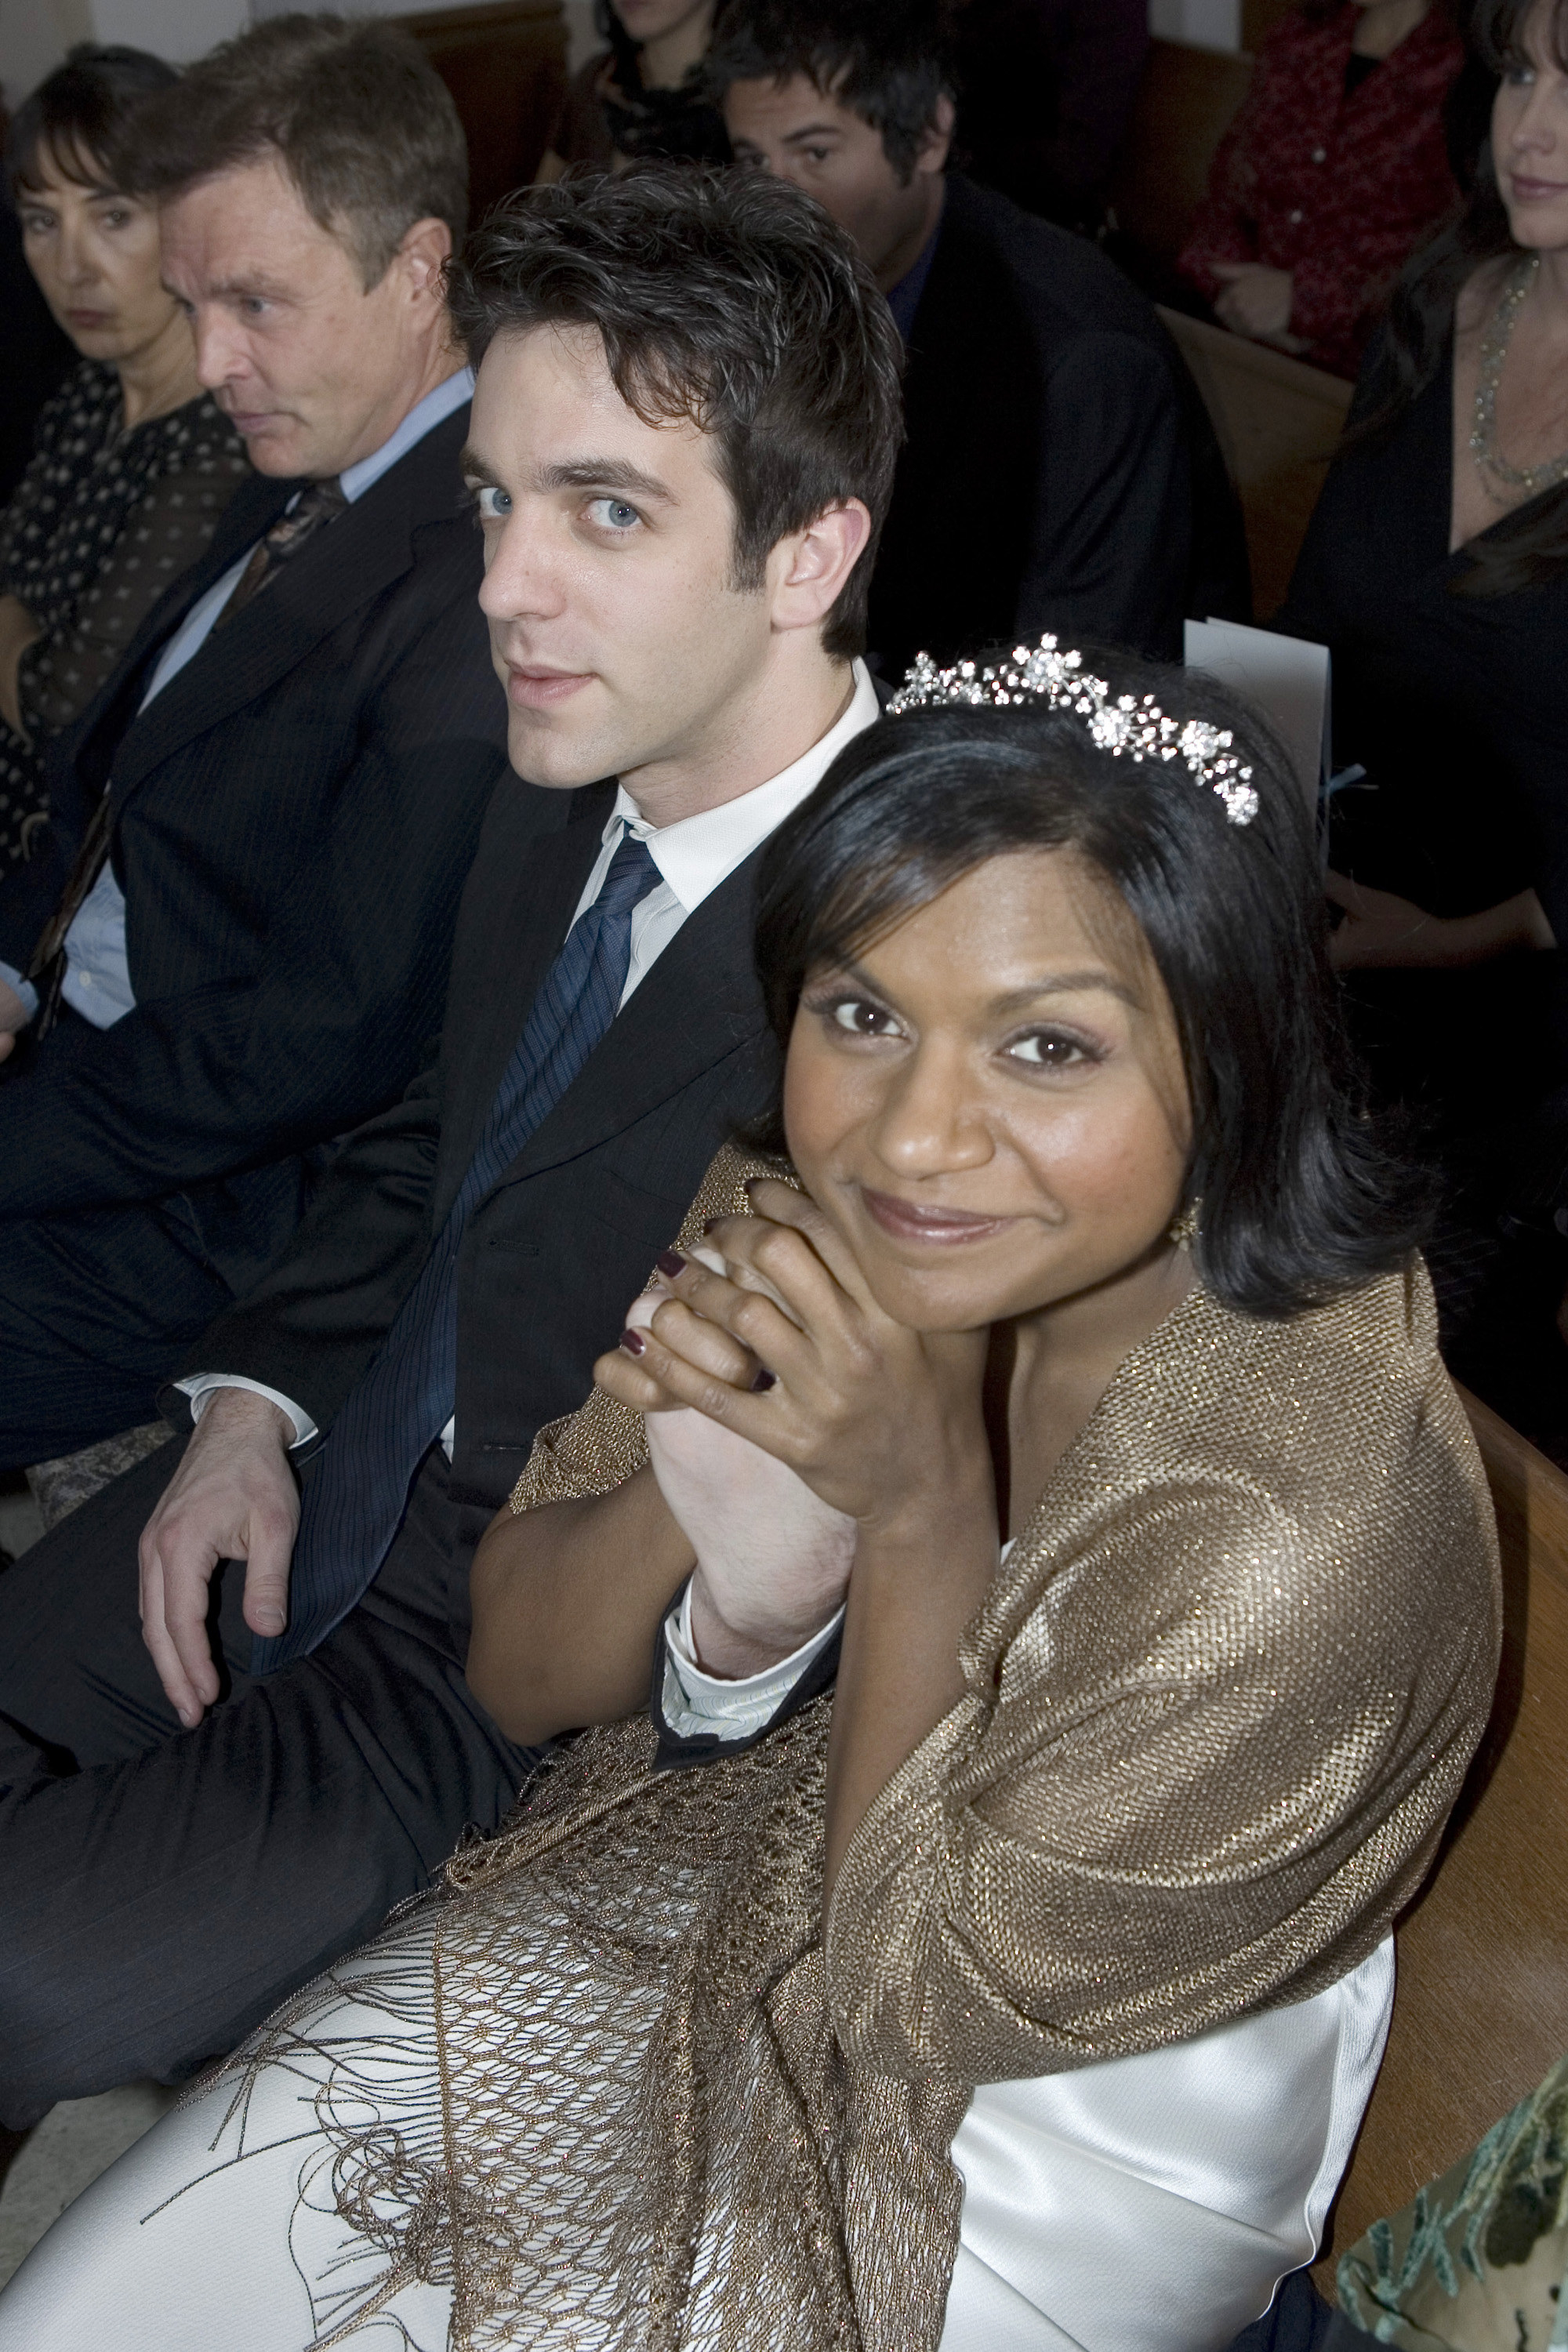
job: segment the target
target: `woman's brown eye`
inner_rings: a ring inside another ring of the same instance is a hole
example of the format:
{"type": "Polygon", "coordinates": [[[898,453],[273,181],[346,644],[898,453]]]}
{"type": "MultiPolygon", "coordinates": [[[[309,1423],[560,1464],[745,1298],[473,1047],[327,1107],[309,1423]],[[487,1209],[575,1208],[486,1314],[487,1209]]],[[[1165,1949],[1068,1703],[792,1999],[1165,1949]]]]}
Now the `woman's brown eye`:
{"type": "Polygon", "coordinates": [[[1034,1033],[1019,1040],[1009,1049],[1013,1056],[1031,1066],[1056,1069],[1066,1067],[1079,1060],[1089,1058],[1081,1042],[1057,1033],[1034,1033]]]}
{"type": "Polygon", "coordinates": [[[879,1007],[863,1001],[843,1000],[831,1006],[831,1016],[837,1025],[851,1034],[865,1036],[876,1036],[890,1034],[895,1026],[891,1016],[879,1007]]]}

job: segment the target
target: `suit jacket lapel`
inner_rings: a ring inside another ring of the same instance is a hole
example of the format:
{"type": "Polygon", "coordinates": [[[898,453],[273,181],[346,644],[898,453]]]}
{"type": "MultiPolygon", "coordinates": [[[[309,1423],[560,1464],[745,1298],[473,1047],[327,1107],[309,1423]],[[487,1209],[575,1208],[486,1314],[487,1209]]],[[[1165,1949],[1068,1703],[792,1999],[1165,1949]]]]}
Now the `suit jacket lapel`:
{"type": "Polygon", "coordinates": [[[147,613],[116,669],[74,726],[58,740],[50,755],[58,806],[60,782],[75,778],[91,807],[106,785],[120,744],[133,724],[158,655],[194,606],[275,521],[302,484],[254,475],[242,483],[225,510],[205,555],[170,585],[147,613]]]}
{"type": "Polygon", "coordinates": [[[765,1025],[752,958],[758,849],[689,918],[601,1040],[577,1078],[536,1132],[502,1181],[515,1181],[577,1157],[644,1117],[730,1053],[760,1034],[765,1025]]]}
{"type": "MultiPolygon", "coordinates": [[[[468,423],[466,406],[435,428],[325,530],[319,533],[226,630],[206,643],[128,732],[114,754],[114,783],[121,794],[192,738],[221,723],[282,677],[345,619],[405,572],[413,562],[412,533],[421,521],[452,513],[460,493],[455,460],[468,423]]],[[[204,567],[209,586],[228,566],[204,567]]],[[[231,564],[245,549],[240,546],[228,554],[231,564]]]]}

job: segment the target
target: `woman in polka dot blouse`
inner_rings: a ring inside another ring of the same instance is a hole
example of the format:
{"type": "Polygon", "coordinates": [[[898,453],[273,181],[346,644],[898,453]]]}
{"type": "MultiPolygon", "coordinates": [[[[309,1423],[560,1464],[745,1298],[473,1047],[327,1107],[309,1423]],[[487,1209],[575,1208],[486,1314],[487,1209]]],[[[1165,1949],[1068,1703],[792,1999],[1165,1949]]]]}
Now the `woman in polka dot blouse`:
{"type": "Polygon", "coordinates": [[[34,457],[0,522],[0,883],[29,852],[47,815],[43,755],[48,739],[71,721],[102,685],[153,602],[202,553],[231,494],[248,469],[241,439],[198,383],[189,324],[160,284],[157,218],[152,208],[115,192],[104,163],[119,127],[142,98],[175,79],[170,67],[135,49],[79,46],[18,110],[6,142],[5,169],[22,223],[26,257],[57,320],[84,356],[39,415],[34,457]]]}

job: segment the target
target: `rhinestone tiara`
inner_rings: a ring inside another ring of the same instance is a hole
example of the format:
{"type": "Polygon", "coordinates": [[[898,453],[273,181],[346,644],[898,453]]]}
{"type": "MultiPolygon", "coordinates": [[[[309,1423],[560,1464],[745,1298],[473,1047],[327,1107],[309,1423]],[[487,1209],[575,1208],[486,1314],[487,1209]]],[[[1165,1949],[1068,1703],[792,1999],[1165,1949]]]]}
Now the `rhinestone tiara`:
{"type": "Polygon", "coordinates": [[[927,653],[919,654],[886,709],[890,717],[914,709],[955,705],[1006,706],[1038,702],[1081,716],[1092,742],[1100,750],[1138,761],[1181,760],[1195,781],[1219,796],[1230,824],[1245,826],[1257,815],[1259,803],[1250,768],[1233,751],[1233,734],[1201,719],[1173,720],[1162,710],[1152,695],[1113,697],[1108,683],[1085,670],[1080,652],[1059,649],[1056,636],[1047,634],[1035,649],[1016,646],[1009,661],[983,668],[969,660],[942,670],[927,653]]]}

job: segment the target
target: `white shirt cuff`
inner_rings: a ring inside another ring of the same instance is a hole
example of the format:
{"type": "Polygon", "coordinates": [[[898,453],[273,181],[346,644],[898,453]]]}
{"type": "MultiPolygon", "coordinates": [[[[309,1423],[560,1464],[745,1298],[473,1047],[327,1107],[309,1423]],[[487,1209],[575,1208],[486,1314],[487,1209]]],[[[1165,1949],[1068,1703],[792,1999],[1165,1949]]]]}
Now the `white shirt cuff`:
{"type": "Polygon", "coordinates": [[[194,1421],[199,1422],[211,1395],[223,1389],[238,1389],[263,1397],[279,1408],[293,1423],[295,1433],[289,1451],[317,1435],[317,1426],[303,1408],[286,1396],[256,1381],[241,1376],[212,1374],[188,1377],[173,1384],[191,1401],[194,1421]]]}
{"type": "Polygon", "coordinates": [[[671,1608],[665,1621],[666,1667],[661,1706],[668,1729],[679,1738],[707,1736],[732,1741],[752,1737],[773,1718],[789,1694],[837,1632],[845,1614],[842,1608],[798,1650],[755,1675],[731,1680],[710,1676],[697,1664],[690,1626],[690,1581],[678,1605],[671,1608]]]}
{"type": "Polygon", "coordinates": [[[23,1001],[29,1021],[36,1017],[38,1008],[38,999],[36,988],[19,971],[0,960],[0,979],[6,982],[23,1001]]]}

